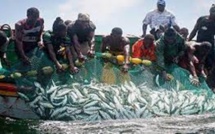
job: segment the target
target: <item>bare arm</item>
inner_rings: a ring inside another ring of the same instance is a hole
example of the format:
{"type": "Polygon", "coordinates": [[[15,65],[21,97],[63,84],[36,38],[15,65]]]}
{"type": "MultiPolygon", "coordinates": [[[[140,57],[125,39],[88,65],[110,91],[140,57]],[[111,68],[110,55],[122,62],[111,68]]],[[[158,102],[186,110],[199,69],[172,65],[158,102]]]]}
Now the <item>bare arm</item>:
{"type": "Polygon", "coordinates": [[[125,64],[129,64],[130,62],[129,63],[130,53],[130,45],[128,44],[126,45],[125,45],[124,49],[125,63],[125,64]]]}
{"type": "Polygon", "coordinates": [[[89,35],[89,40],[90,50],[93,51],[95,50],[95,46],[94,33],[95,35],[94,31],[91,31],[89,35]]]}
{"type": "Polygon", "coordinates": [[[43,41],[42,36],[43,38],[42,34],[44,30],[44,21],[43,18],[41,23],[42,23],[41,29],[39,35],[40,33],[40,41],[42,42],[43,41]]]}
{"type": "Polygon", "coordinates": [[[178,33],[180,31],[180,27],[178,25],[174,25],[173,27],[178,33]]]}
{"type": "Polygon", "coordinates": [[[142,36],[143,38],[146,34],[147,29],[147,25],[145,24],[143,24],[142,27],[143,34],[142,36]]]}
{"type": "Polygon", "coordinates": [[[70,46],[66,46],[66,50],[67,60],[68,58],[70,68],[74,68],[73,60],[72,55],[70,50],[70,46]]]}
{"type": "Polygon", "coordinates": [[[104,37],[102,38],[101,51],[102,53],[106,51],[106,47],[108,46],[106,39],[107,41],[106,37],[104,37]]]}
{"type": "Polygon", "coordinates": [[[188,54],[189,64],[189,70],[190,70],[192,75],[195,77],[197,77],[196,69],[195,68],[194,64],[192,60],[193,54],[188,54]]]}
{"type": "Polygon", "coordinates": [[[81,54],[82,56],[80,44],[78,40],[78,36],[77,35],[73,35],[72,39],[74,43],[74,47],[79,57],[81,54]]]}
{"type": "Polygon", "coordinates": [[[195,36],[198,30],[199,26],[199,21],[197,21],[197,22],[194,27],[194,28],[190,34],[189,39],[188,37],[188,41],[191,41],[195,36]]]}
{"type": "Polygon", "coordinates": [[[124,51],[125,60],[125,64],[129,64],[130,62],[129,63],[130,53],[130,42],[128,38],[125,38],[125,42],[124,51]]]}
{"type": "Polygon", "coordinates": [[[207,76],[204,70],[205,61],[207,56],[204,56],[199,62],[199,68],[201,75],[204,75],[202,76],[206,78],[207,76]]]}
{"type": "Polygon", "coordinates": [[[56,57],[56,55],[53,48],[52,44],[47,44],[46,47],[47,45],[47,49],[51,59],[54,63],[57,67],[59,64],[60,64],[56,57]]]}
{"type": "Polygon", "coordinates": [[[142,36],[143,38],[146,34],[147,29],[147,25],[151,24],[151,18],[152,16],[150,11],[149,13],[147,13],[143,21],[142,30],[143,34],[142,36]]]}
{"type": "Polygon", "coordinates": [[[180,31],[180,28],[176,22],[176,18],[172,13],[170,19],[170,20],[174,29],[178,32],[180,31]]]}
{"type": "Polygon", "coordinates": [[[123,71],[126,72],[128,71],[129,67],[129,65],[128,65],[130,62],[129,58],[130,60],[130,46],[129,42],[130,44],[129,39],[125,38],[125,44],[124,48],[123,52],[124,50],[124,55],[125,59],[124,60],[123,71]]]}

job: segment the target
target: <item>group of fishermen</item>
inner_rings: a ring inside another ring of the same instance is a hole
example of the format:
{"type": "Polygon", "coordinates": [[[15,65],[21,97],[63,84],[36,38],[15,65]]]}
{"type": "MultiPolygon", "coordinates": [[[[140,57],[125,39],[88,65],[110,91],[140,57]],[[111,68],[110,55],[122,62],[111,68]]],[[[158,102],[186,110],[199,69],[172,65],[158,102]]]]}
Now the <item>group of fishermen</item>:
{"type": "MultiPolygon", "coordinates": [[[[158,0],[156,9],[148,13],[143,21],[143,33],[142,38],[137,41],[130,50],[130,42],[128,38],[122,36],[123,32],[121,28],[117,27],[113,28],[110,35],[103,37],[101,47],[101,52],[109,52],[114,55],[123,54],[125,59],[121,69],[125,72],[129,71],[130,63],[129,58],[131,57],[149,60],[155,62],[160,69],[165,80],[170,80],[167,70],[168,65],[175,64],[190,71],[193,77],[192,84],[199,85],[199,77],[203,77],[207,79],[208,75],[215,74],[213,73],[215,66],[214,42],[215,28],[215,5],[212,5],[210,9],[210,15],[206,16],[200,17],[190,35],[189,34],[188,29],[179,27],[176,22],[173,14],[165,9],[167,3],[163,0],[158,0]],[[148,24],[151,27],[150,34],[146,34],[148,24]],[[198,33],[196,42],[191,41],[194,37],[198,33]]],[[[40,17],[38,9],[33,7],[27,10],[27,18],[19,21],[15,25],[15,36],[8,39],[4,32],[0,31],[0,51],[1,61],[9,65],[6,55],[6,51],[7,45],[10,40],[15,40],[16,46],[16,51],[18,56],[24,65],[29,65],[31,64],[29,55],[34,49],[38,47],[46,53],[50,59],[55,65],[58,72],[66,70],[62,64],[62,59],[69,63],[69,69],[71,73],[77,73],[78,69],[74,64],[74,60],[77,59],[82,62],[86,60],[85,56],[93,57],[95,54],[94,35],[96,27],[90,19],[88,14],[79,13],[77,20],[73,21],[68,20],[64,22],[59,16],[53,23],[52,31],[47,31],[43,33],[44,29],[44,20],[40,17]]]]}
{"type": "MultiPolygon", "coordinates": [[[[168,80],[171,78],[166,74],[168,67],[172,64],[176,64],[181,67],[189,71],[193,77],[191,81],[194,85],[199,85],[199,77],[205,78],[210,87],[214,89],[215,83],[214,84],[215,74],[215,50],[214,46],[215,32],[215,6],[213,3],[209,11],[211,13],[208,15],[199,17],[193,29],[190,34],[187,28],[181,28],[177,25],[175,17],[171,12],[165,9],[166,5],[165,0],[157,0],[157,9],[154,10],[148,13],[143,21],[143,27],[142,25],[143,33],[144,38],[139,41],[142,43],[136,43],[133,47],[136,45],[142,46],[142,49],[145,44],[152,47],[144,47],[145,48],[150,48],[154,53],[156,57],[156,64],[161,68],[164,79],[168,80]],[[149,43],[147,34],[146,36],[147,25],[150,25],[151,29],[150,33],[155,37],[151,38],[151,42],[149,43]],[[190,41],[195,37],[196,33],[197,35],[196,41],[190,41]],[[153,44],[154,39],[157,41],[153,44]]],[[[141,50],[137,46],[136,50],[139,50],[143,51],[144,49],[141,50]]],[[[133,53],[136,52],[134,48],[133,53]]],[[[150,55],[146,53],[142,52],[148,55],[150,55]]]]}

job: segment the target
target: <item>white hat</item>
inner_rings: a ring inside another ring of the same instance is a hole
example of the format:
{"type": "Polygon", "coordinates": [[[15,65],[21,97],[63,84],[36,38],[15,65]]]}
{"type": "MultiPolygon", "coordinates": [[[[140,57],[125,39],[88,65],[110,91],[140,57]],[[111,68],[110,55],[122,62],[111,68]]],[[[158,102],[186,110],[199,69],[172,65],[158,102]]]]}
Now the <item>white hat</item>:
{"type": "Polygon", "coordinates": [[[78,20],[83,21],[90,21],[90,16],[87,14],[79,13],[78,16],[78,20]]]}
{"type": "Polygon", "coordinates": [[[166,4],[165,0],[158,0],[157,3],[157,4],[165,6],[166,4]]]}

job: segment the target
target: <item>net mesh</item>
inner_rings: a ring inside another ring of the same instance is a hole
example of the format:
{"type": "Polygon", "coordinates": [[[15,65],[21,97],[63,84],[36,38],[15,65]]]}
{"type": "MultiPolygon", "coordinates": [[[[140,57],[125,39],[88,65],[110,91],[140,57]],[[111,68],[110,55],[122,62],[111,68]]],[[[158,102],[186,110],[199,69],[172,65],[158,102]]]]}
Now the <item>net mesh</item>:
{"type": "MultiPolygon", "coordinates": [[[[160,74],[160,72],[155,65],[148,66],[140,65],[131,65],[129,70],[126,74],[121,71],[122,65],[114,64],[117,62],[111,60],[107,62],[107,59],[102,59],[101,56],[96,55],[96,57],[87,59],[85,63],[79,68],[79,72],[76,74],[71,74],[68,70],[64,72],[60,73],[57,72],[53,63],[43,51],[37,48],[27,55],[30,57],[31,66],[23,65],[16,54],[14,41],[8,45],[7,56],[11,64],[10,68],[4,65],[0,70],[0,82],[9,82],[15,83],[19,90],[18,94],[23,98],[30,107],[37,115],[43,119],[55,119],[78,120],[84,120],[89,121],[105,119],[116,119],[145,118],[159,116],[181,115],[188,114],[196,114],[215,111],[214,97],[215,97],[203,78],[200,78],[200,85],[198,86],[192,85],[189,78],[190,74],[188,71],[181,68],[176,65],[169,66],[167,70],[174,78],[170,81],[165,81],[160,74]],[[27,89],[33,89],[33,93],[32,90],[27,91],[27,89]]],[[[62,65],[64,60],[61,60],[62,65]]]]}
{"type": "MultiPolygon", "coordinates": [[[[7,52],[7,57],[11,65],[10,68],[4,65],[3,66],[0,71],[0,75],[2,75],[5,77],[1,77],[1,81],[11,81],[15,82],[17,86],[34,86],[35,81],[39,82],[43,87],[47,87],[53,81],[59,84],[70,84],[76,82],[80,83],[89,84],[93,80],[100,82],[111,84],[120,84],[126,81],[132,81],[134,84],[139,85],[146,83],[149,88],[156,90],[162,89],[173,90],[171,89],[180,90],[191,90],[197,94],[204,92],[208,93],[209,95],[213,94],[211,90],[208,86],[203,78],[200,78],[200,86],[196,86],[191,84],[189,77],[190,73],[188,71],[181,68],[175,65],[171,66],[167,69],[169,74],[170,74],[175,78],[170,81],[164,81],[154,65],[147,67],[140,65],[132,65],[128,73],[123,73],[120,66],[111,62],[105,62],[101,57],[97,57],[87,60],[84,65],[79,68],[79,72],[76,74],[70,74],[68,70],[62,73],[57,73],[54,65],[52,61],[42,51],[37,48],[27,55],[30,57],[31,65],[29,66],[23,65],[19,59],[16,53],[15,42],[13,41],[8,45],[7,52]]],[[[11,33],[7,33],[9,31],[5,31],[9,37],[11,33]]],[[[137,40],[131,37],[133,40],[131,44],[137,40]]],[[[98,41],[102,38],[96,37],[98,41]]]]}
{"type": "Polygon", "coordinates": [[[173,89],[178,90],[191,90],[197,94],[204,92],[208,93],[209,95],[213,94],[203,78],[199,78],[201,83],[199,87],[191,84],[189,77],[190,73],[188,71],[181,68],[176,65],[174,65],[168,68],[168,73],[175,77],[170,81],[165,81],[159,74],[156,70],[154,66],[146,67],[142,65],[132,65],[128,73],[123,73],[121,70],[121,66],[115,64],[110,62],[104,62],[101,57],[97,57],[87,60],[83,66],[79,67],[79,72],[76,74],[72,74],[67,71],[61,73],[57,73],[54,65],[47,56],[40,49],[35,49],[30,56],[31,66],[24,65],[20,62],[14,64],[10,70],[1,69],[1,74],[7,75],[7,77],[11,77],[11,74],[21,73],[21,76],[15,76],[14,80],[17,86],[34,86],[35,81],[39,82],[42,86],[46,87],[53,81],[61,85],[74,83],[75,82],[87,84],[94,80],[105,83],[112,84],[120,84],[126,81],[132,81],[135,85],[140,85],[145,82],[149,88],[156,90],[162,89],[173,90],[173,89]]]}

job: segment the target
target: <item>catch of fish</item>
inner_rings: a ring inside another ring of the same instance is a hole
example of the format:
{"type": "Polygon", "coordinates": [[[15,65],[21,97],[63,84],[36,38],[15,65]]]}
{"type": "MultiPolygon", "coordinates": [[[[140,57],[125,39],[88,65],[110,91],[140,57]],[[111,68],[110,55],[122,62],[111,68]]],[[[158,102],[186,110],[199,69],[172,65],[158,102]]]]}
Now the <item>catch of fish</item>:
{"type": "Polygon", "coordinates": [[[195,94],[191,91],[187,90],[174,89],[170,90],[166,90],[161,88],[156,89],[151,89],[147,86],[147,82],[141,84],[137,86],[130,81],[126,81],[122,84],[118,85],[111,85],[99,82],[92,80],[89,84],[73,83],[65,85],[57,85],[56,82],[52,81],[52,84],[46,88],[44,88],[37,82],[33,82],[36,88],[33,98],[20,92],[19,94],[26,102],[32,109],[33,111],[43,119],[60,120],[71,120],[94,121],[100,120],[121,119],[146,118],[162,116],[188,115],[195,114],[201,114],[209,112],[211,113],[215,112],[215,96],[208,97],[207,93],[195,94]]]}

